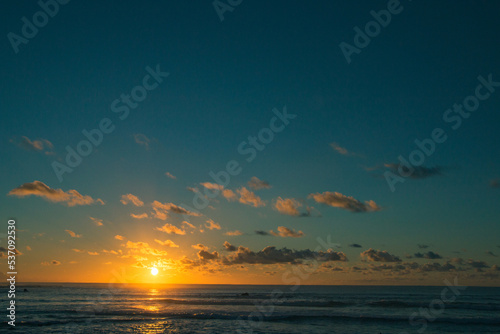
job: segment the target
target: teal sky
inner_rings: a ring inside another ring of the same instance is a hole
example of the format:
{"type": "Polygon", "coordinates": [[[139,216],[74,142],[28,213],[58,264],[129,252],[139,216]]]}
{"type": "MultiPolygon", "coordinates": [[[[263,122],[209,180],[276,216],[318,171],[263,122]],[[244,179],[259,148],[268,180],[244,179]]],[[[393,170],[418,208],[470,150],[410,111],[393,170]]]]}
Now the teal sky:
{"type": "MultiPolygon", "coordinates": [[[[64,270],[66,279],[74,280],[69,262],[75,261],[88,271],[91,261],[71,249],[83,249],[90,252],[122,248],[115,235],[157,246],[154,239],[170,239],[181,247],[167,250],[169,259],[203,259],[191,245],[202,244],[223,256],[232,256],[221,249],[224,240],[257,252],[268,246],[298,250],[315,249],[318,237],[330,236],[349,260],[344,268],[381,263],[359,255],[370,248],[399,256],[403,262],[454,264],[472,284],[498,285],[500,200],[499,122],[500,86],[455,130],[442,118],[445,111],[474,93],[481,76],[500,83],[499,4],[492,2],[457,2],[401,1],[401,10],[348,64],[338,44],[344,42],[354,45],[355,29],[373,20],[370,11],[387,9],[387,2],[360,1],[349,3],[291,1],[257,2],[244,1],[220,18],[210,1],[162,3],[152,1],[109,3],[72,1],[59,7],[59,12],[31,39],[15,52],[7,36],[10,31],[21,36],[22,16],[30,18],[41,8],[35,1],[9,1],[2,4],[0,26],[4,36],[0,49],[2,72],[0,80],[1,144],[0,186],[3,196],[0,207],[4,220],[15,216],[20,231],[18,243],[29,281],[40,271],[44,280],[58,280],[38,265],[54,259],[63,263],[56,270],[64,270]],[[185,235],[166,234],[154,229],[168,223],[181,228],[186,217],[170,212],[166,221],[154,216],[153,201],[192,207],[195,194],[187,188],[205,189],[200,183],[214,181],[208,173],[223,170],[231,159],[239,162],[243,170],[225,187],[236,194],[232,201],[219,196],[190,221],[197,228],[185,235]],[[407,159],[416,148],[414,141],[429,138],[436,127],[445,130],[447,137],[418,169],[423,175],[406,178],[392,192],[384,176],[401,155],[407,159]],[[65,165],[67,145],[74,149],[85,138],[81,131],[97,128],[103,118],[109,118],[116,128],[60,182],[53,168],[54,161],[65,165]],[[268,126],[275,108],[282,111],[285,106],[288,113],[296,115],[250,163],[238,150],[238,145],[268,126]],[[113,101],[142,83],[148,68],[157,68],[169,73],[123,121],[111,108],[113,101]],[[55,201],[41,194],[9,192],[36,181],[66,192],[73,190],[106,203],[70,206],[66,200],[55,201]],[[309,195],[328,192],[351,196],[362,208],[359,213],[348,209],[345,198],[336,198],[334,202],[320,203],[309,195]],[[301,214],[312,206],[309,217],[293,216],[275,208],[279,198],[293,200],[301,214]],[[303,237],[261,236],[254,231],[277,231],[279,226],[303,232],[303,237]],[[242,186],[263,200],[261,207],[242,202],[242,186]],[[270,189],[253,189],[246,183],[253,177],[269,182],[270,189]],[[119,200],[128,193],[138,197],[145,205],[122,204],[119,200]],[[414,253],[437,252],[442,259],[416,259],[414,253]],[[199,232],[209,218],[222,228],[199,232]],[[468,260],[484,261],[488,267],[474,271],[468,260]],[[133,219],[130,214],[148,213],[147,219],[133,219]],[[223,233],[238,230],[244,235],[228,236],[223,233]],[[89,217],[101,219],[103,226],[96,226],[89,217]],[[365,201],[375,201],[374,211],[367,207],[365,201]],[[83,235],[73,239],[65,230],[83,235]]],[[[325,271],[317,282],[334,284],[345,277],[325,271]]],[[[137,262],[109,258],[98,262],[121,266],[137,262]]],[[[412,270],[407,279],[435,282],[412,270]]],[[[350,271],[347,275],[358,282],[365,278],[350,271]]],[[[279,273],[265,281],[280,284],[279,273]]],[[[259,268],[247,266],[258,277],[259,268]]],[[[280,271],[266,266],[263,271],[280,271]]]]}

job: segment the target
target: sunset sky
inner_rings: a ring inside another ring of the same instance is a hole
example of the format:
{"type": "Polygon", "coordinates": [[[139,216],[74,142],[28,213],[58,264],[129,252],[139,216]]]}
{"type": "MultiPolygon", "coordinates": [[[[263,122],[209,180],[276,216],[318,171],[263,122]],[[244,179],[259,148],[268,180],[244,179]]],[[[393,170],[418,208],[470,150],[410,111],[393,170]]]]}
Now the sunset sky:
{"type": "MultiPolygon", "coordinates": [[[[347,63],[339,43],[354,44],[355,28],[374,19],[369,12],[387,9],[387,1],[347,3],[292,1],[256,2],[246,1],[226,12],[222,22],[210,1],[184,2],[125,1],[119,6],[95,1],[95,6],[76,1],[60,6],[58,13],[15,53],[6,35],[10,32],[21,34],[23,16],[31,18],[41,7],[34,1],[9,1],[0,15],[2,72],[0,79],[1,150],[0,209],[5,234],[9,217],[17,220],[18,279],[25,282],[111,282],[120,273],[128,282],[266,284],[295,284],[298,270],[305,274],[304,259],[321,256],[302,280],[301,284],[440,284],[457,276],[466,285],[500,285],[500,148],[499,144],[500,101],[500,38],[497,17],[499,3],[400,1],[402,11],[347,63]],[[397,176],[398,156],[408,159],[418,142],[430,137],[437,127],[447,136],[412,174],[391,188],[386,179],[388,171],[397,176]],[[87,138],[83,133],[100,127],[108,130],[74,168],[67,165],[67,154],[87,138]],[[447,110],[476,94],[478,85],[484,98],[475,111],[455,121],[445,121],[447,110]],[[210,175],[228,170],[234,171],[226,185],[210,175]],[[146,91],[143,101],[126,103],[126,99],[146,91]],[[58,176],[53,167],[72,169],[58,176]],[[149,274],[152,267],[160,269],[157,277],[149,274]]],[[[5,237],[0,242],[2,276],[6,271],[5,237]]]]}

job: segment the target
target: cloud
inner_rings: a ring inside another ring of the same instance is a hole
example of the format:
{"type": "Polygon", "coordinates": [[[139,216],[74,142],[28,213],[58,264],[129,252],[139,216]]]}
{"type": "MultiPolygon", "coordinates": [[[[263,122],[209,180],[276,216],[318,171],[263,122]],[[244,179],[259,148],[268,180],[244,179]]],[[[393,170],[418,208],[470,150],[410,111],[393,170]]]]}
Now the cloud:
{"type": "Polygon", "coordinates": [[[428,263],[424,264],[417,268],[418,271],[423,272],[434,272],[432,271],[439,272],[446,272],[454,270],[456,270],[456,267],[452,264],[450,262],[446,262],[446,263],[442,265],[442,264],[435,262],[433,263],[428,263]]]}
{"type": "Polygon", "coordinates": [[[201,185],[207,189],[212,190],[218,190],[220,191],[224,189],[224,186],[219,184],[207,182],[204,182],[199,184],[201,185]]]}
{"type": "MultiPolygon", "coordinates": [[[[442,167],[438,166],[433,167],[417,166],[412,166],[413,172],[407,177],[414,179],[420,179],[443,174],[442,173],[442,167]]],[[[401,165],[398,163],[388,163],[383,165],[385,167],[394,173],[398,175],[399,172],[398,169],[401,166],[403,173],[407,174],[411,173],[405,165],[401,165]]]]}
{"type": "Polygon", "coordinates": [[[342,155],[349,156],[359,156],[358,154],[350,152],[346,149],[338,145],[338,144],[334,142],[329,145],[338,153],[342,155]]]}
{"type": "Polygon", "coordinates": [[[419,252],[420,253],[415,253],[414,256],[416,258],[436,259],[442,259],[442,257],[438,254],[431,251],[428,252],[423,254],[419,252]]]}
{"type": "Polygon", "coordinates": [[[375,250],[371,248],[367,250],[366,250],[360,254],[362,258],[363,257],[368,259],[368,261],[377,262],[401,262],[401,259],[398,257],[390,254],[386,251],[375,250]]]}
{"type": "Polygon", "coordinates": [[[31,141],[28,137],[24,136],[22,136],[20,140],[12,139],[11,138],[10,142],[15,144],[19,147],[26,150],[31,151],[47,151],[44,153],[48,154],[52,153],[53,147],[54,147],[52,143],[46,139],[40,139],[31,141]]]}
{"type": "Polygon", "coordinates": [[[321,251],[312,251],[308,249],[304,250],[293,250],[286,248],[278,249],[273,246],[269,246],[260,251],[256,252],[252,251],[248,248],[241,246],[239,246],[236,252],[222,259],[222,263],[225,265],[246,264],[273,264],[282,263],[297,264],[306,260],[317,259],[315,260],[324,262],[331,261],[347,261],[347,258],[343,252],[337,252],[330,250],[325,252],[321,251]]]}
{"type": "Polygon", "coordinates": [[[234,191],[229,189],[223,189],[222,192],[223,197],[227,200],[230,201],[236,201],[238,197],[234,191]]]}
{"type": "Polygon", "coordinates": [[[292,216],[300,216],[305,217],[310,216],[310,208],[307,208],[307,213],[302,213],[297,209],[303,205],[298,201],[294,199],[290,198],[286,198],[284,199],[280,197],[278,197],[274,205],[275,209],[282,214],[292,216]]]}
{"type": "Polygon", "coordinates": [[[473,268],[479,271],[482,269],[490,268],[491,267],[484,262],[485,261],[481,261],[470,259],[467,262],[467,264],[471,266],[473,268]]]}
{"type": "Polygon", "coordinates": [[[208,247],[202,244],[197,244],[195,245],[191,245],[192,248],[200,250],[208,250],[208,247]]]}
{"type": "Polygon", "coordinates": [[[183,225],[185,225],[193,229],[197,228],[192,224],[186,221],[184,221],[180,224],[183,225]]]}
{"type": "Polygon", "coordinates": [[[271,234],[267,232],[262,230],[256,230],[255,232],[257,235],[266,236],[270,235],[271,234]]]}
{"type": "Polygon", "coordinates": [[[493,253],[494,252],[489,251],[484,252],[488,255],[495,257],[496,257],[498,256],[493,253]]]}
{"type": "Polygon", "coordinates": [[[130,214],[131,217],[137,219],[143,219],[148,218],[148,214],[147,213],[144,213],[140,214],[130,214]]]}
{"type": "Polygon", "coordinates": [[[292,237],[294,238],[303,237],[306,235],[301,231],[296,232],[294,229],[290,229],[286,227],[282,226],[280,226],[277,228],[278,232],[277,233],[273,231],[270,231],[270,235],[271,234],[275,236],[286,237],[292,237]]]}
{"type": "Polygon", "coordinates": [[[105,204],[101,199],[94,199],[87,195],[81,195],[77,190],[69,190],[66,192],[60,189],[53,189],[42,182],[38,181],[35,181],[31,183],[26,183],[10,191],[8,195],[20,197],[24,197],[32,195],[41,197],[49,201],[57,203],[62,202],[71,207],[79,205],[88,205],[96,203],[105,204]]]}
{"type": "Polygon", "coordinates": [[[83,236],[78,234],[77,234],[74,232],[70,230],[65,230],[65,232],[67,232],[70,236],[74,238],[79,238],[83,236]]]}
{"type": "Polygon", "coordinates": [[[136,259],[145,256],[143,255],[162,256],[166,256],[168,252],[155,249],[149,246],[149,244],[145,242],[136,242],[128,241],[125,245],[126,248],[129,249],[129,255],[123,257],[130,257],[130,254],[132,254],[131,258],[132,257],[136,259]],[[140,254],[140,256],[136,255],[140,254]]]}
{"type": "Polygon", "coordinates": [[[126,238],[126,237],[119,235],[115,235],[115,237],[114,238],[118,240],[125,240],[126,238]]]}
{"type": "Polygon", "coordinates": [[[214,222],[213,220],[209,219],[206,222],[205,227],[211,230],[218,229],[216,230],[220,230],[221,228],[220,224],[214,222]]]}
{"type": "Polygon", "coordinates": [[[102,219],[98,219],[93,217],[89,217],[94,223],[97,226],[103,226],[103,221],[102,219]]]}
{"type": "Polygon", "coordinates": [[[189,211],[189,210],[183,208],[172,203],[166,203],[164,204],[160,202],[155,200],[152,204],[152,206],[155,212],[153,213],[154,217],[162,220],[166,220],[169,212],[173,212],[177,214],[183,215],[196,216],[201,216],[201,214],[189,211]]]}
{"type": "Polygon", "coordinates": [[[208,261],[217,259],[219,256],[219,255],[217,251],[215,251],[211,253],[205,250],[201,250],[198,252],[198,256],[200,260],[204,261],[208,261]]]}
{"type": "Polygon", "coordinates": [[[154,228],[159,231],[166,232],[164,233],[172,234],[185,235],[186,233],[185,231],[173,225],[167,223],[160,228],[161,227],[159,227],[154,228]]]}
{"type": "Polygon", "coordinates": [[[261,198],[251,191],[249,191],[246,187],[242,187],[236,191],[240,195],[239,202],[243,204],[250,205],[254,207],[260,207],[265,206],[265,204],[261,199],[261,198]]]}
{"type": "Polygon", "coordinates": [[[149,150],[150,146],[149,145],[151,141],[148,137],[143,134],[137,133],[139,134],[134,134],[134,139],[137,144],[142,145],[147,149],[145,150],[149,150]]]}
{"type": "Polygon", "coordinates": [[[419,244],[417,245],[419,249],[425,249],[429,247],[429,245],[423,244],[419,244]]]}
{"type": "Polygon", "coordinates": [[[166,172],[165,175],[170,178],[175,180],[176,179],[178,178],[170,173],[171,172],[166,172]]]}
{"type": "Polygon", "coordinates": [[[47,266],[52,265],[56,265],[54,266],[61,265],[61,262],[57,260],[53,260],[49,262],[47,261],[45,261],[41,262],[41,265],[47,266]]]}
{"type": "Polygon", "coordinates": [[[355,244],[350,244],[349,247],[357,248],[361,248],[362,246],[360,244],[354,243],[355,244]]]}
{"type": "Polygon", "coordinates": [[[227,241],[225,241],[223,245],[226,251],[232,252],[237,250],[236,246],[235,246],[231,244],[227,241]]]}
{"type": "Polygon", "coordinates": [[[80,253],[84,253],[85,251],[84,250],[76,249],[71,249],[75,252],[80,253]]]}
{"type": "Polygon", "coordinates": [[[248,186],[252,189],[254,190],[267,189],[271,188],[271,186],[269,183],[269,182],[261,180],[258,178],[254,176],[248,182],[248,186]]]}
{"type": "Polygon", "coordinates": [[[97,252],[92,252],[88,251],[88,254],[92,256],[96,256],[100,254],[97,252]]]}
{"type": "Polygon", "coordinates": [[[142,201],[136,196],[132,194],[125,194],[127,195],[122,195],[120,202],[124,205],[128,205],[126,204],[131,203],[134,205],[138,207],[140,207],[144,205],[144,202],[142,201]]]}
{"type": "Polygon", "coordinates": [[[229,231],[225,233],[224,234],[224,235],[231,236],[239,236],[244,234],[241,231],[237,230],[234,231],[229,231]]]}
{"type": "MultiPolygon", "coordinates": [[[[0,258],[8,258],[9,254],[8,251],[10,251],[7,248],[0,246],[0,258]]],[[[14,249],[14,252],[16,256],[19,256],[24,254],[22,253],[16,249],[14,249]]],[[[10,254],[11,256],[12,254],[12,253],[10,254]]]]}
{"type": "Polygon", "coordinates": [[[156,239],[153,240],[163,246],[175,248],[176,248],[180,247],[172,241],[171,240],[167,240],[163,241],[156,239]]]}
{"type": "Polygon", "coordinates": [[[328,192],[328,191],[321,194],[320,193],[310,194],[308,198],[313,198],[316,202],[328,205],[334,207],[342,208],[351,212],[359,213],[360,212],[369,212],[378,211],[382,209],[372,200],[363,203],[350,196],[346,196],[340,193],[336,192],[328,192]]]}

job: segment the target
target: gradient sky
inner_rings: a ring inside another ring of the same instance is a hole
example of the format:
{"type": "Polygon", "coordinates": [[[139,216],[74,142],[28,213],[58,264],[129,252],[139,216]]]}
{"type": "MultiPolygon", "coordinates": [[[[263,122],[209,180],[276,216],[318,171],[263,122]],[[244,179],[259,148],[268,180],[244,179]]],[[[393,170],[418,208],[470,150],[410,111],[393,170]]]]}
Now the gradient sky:
{"type": "MultiPolygon", "coordinates": [[[[455,131],[443,118],[445,111],[474,93],[480,76],[500,81],[499,3],[489,2],[463,2],[401,1],[402,11],[347,64],[338,44],[354,44],[355,28],[374,20],[369,11],[387,9],[387,2],[360,1],[347,3],[292,1],[244,1],[220,18],[210,1],[184,2],[69,2],[15,54],[6,34],[21,34],[23,15],[30,19],[41,7],[34,1],[9,1],[2,4],[0,26],[4,37],[0,48],[2,75],[0,79],[1,151],[0,210],[6,231],[8,217],[17,219],[18,277],[20,281],[109,282],[119,271],[131,282],[191,283],[291,284],[282,274],[304,269],[304,254],[319,247],[318,236],[335,244],[302,284],[439,284],[456,276],[467,285],[499,285],[500,223],[500,161],[499,156],[500,88],[492,93],[455,131]],[[401,155],[406,158],[416,149],[414,141],[429,138],[434,128],[443,128],[448,137],[414,174],[392,192],[384,177],[401,155]],[[84,137],[81,131],[95,129],[103,118],[109,118],[116,128],[60,182],[52,167],[53,162],[65,163],[67,145],[74,149],[84,137]],[[123,120],[111,109],[112,102],[142,83],[148,68],[157,68],[170,74],[123,120]],[[288,113],[297,116],[249,163],[237,146],[260,132],[285,105],[288,113]],[[231,159],[240,162],[241,170],[215,199],[195,216],[178,215],[182,208],[193,211],[193,196],[216,183],[208,173],[223,170],[231,159]],[[149,269],[156,266],[161,270],[157,277],[150,276],[149,269]],[[248,185],[254,176],[265,183],[248,185]],[[223,246],[226,241],[237,248],[234,252],[223,246]],[[135,219],[132,215],[147,214],[147,218],[135,219]],[[227,235],[238,230],[242,235],[227,235]]],[[[6,272],[6,260],[2,258],[2,272],[6,272]]]]}

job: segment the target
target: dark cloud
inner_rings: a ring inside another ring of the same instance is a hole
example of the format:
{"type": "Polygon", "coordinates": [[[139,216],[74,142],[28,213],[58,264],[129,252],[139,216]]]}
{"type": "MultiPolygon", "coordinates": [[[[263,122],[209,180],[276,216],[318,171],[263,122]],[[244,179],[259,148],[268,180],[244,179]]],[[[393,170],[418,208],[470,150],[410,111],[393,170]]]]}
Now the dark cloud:
{"type": "Polygon", "coordinates": [[[498,256],[493,253],[494,252],[489,251],[484,252],[488,255],[495,257],[496,257],[498,256]]]}
{"type": "Polygon", "coordinates": [[[423,254],[419,252],[420,253],[415,253],[414,256],[416,258],[436,259],[442,259],[442,257],[438,254],[431,251],[428,252],[423,254]]]}
{"type": "Polygon", "coordinates": [[[251,189],[256,190],[263,189],[267,189],[271,188],[271,184],[270,186],[269,182],[261,180],[258,178],[254,176],[254,178],[253,176],[249,182],[248,180],[248,185],[251,189]]]}
{"type": "Polygon", "coordinates": [[[378,211],[382,209],[372,200],[366,201],[364,203],[350,196],[346,196],[338,192],[327,192],[311,194],[310,193],[309,198],[313,198],[316,202],[328,205],[334,207],[342,208],[351,212],[359,213],[362,212],[369,212],[378,211]]]}
{"type": "Polygon", "coordinates": [[[419,244],[417,245],[419,249],[425,249],[429,247],[429,245],[425,244],[419,244]]]}
{"type": "Polygon", "coordinates": [[[248,248],[241,246],[239,246],[236,252],[229,256],[222,259],[222,263],[226,265],[243,264],[273,264],[282,263],[297,264],[306,260],[310,260],[314,259],[318,261],[326,262],[331,261],[347,261],[346,255],[342,252],[337,252],[329,250],[325,252],[321,251],[313,251],[308,249],[302,250],[294,250],[286,248],[278,249],[273,246],[269,246],[260,251],[256,252],[252,251],[248,248]]]}
{"type": "Polygon", "coordinates": [[[228,251],[232,252],[237,250],[237,248],[233,245],[226,241],[225,241],[223,245],[226,251],[228,251]]]}
{"type": "Polygon", "coordinates": [[[71,207],[79,205],[88,205],[96,203],[105,204],[101,199],[94,199],[87,195],[81,195],[77,190],[69,190],[66,192],[60,189],[53,189],[42,182],[34,180],[36,181],[24,184],[10,191],[8,195],[20,197],[24,197],[32,195],[44,198],[49,201],[54,202],[62,202],[71,207]]]}
{"type": "Polygon", "coordinates": [[[354,244],[350,244],[349,247],[357,248],[361,248],[363,247],[359,244],[355,243],[354,244]]]}
{"type": "Polygon", "coordinates": [[[262,230],[257,230],[254,232],[258,235],[264,236],[268,236],[271,234],[267,232],[262,230]]]}
{"type": "Polygon", "coordinates": [[[208,261],[217,259],[219,256],[219,255],[217,251],[215,251],[211,253],[205,250],[201,250],[198,252],[198,256],[200,260],[204,261],[208,261]]]}
{"type": "Polygon", "coordinates": [[[481,261],[470,259],[467,262],[467,264],[471,266],[472,268],[477,269],[479,270],[484,269],[490,268],[491,267],[484,262],[485,261],[481,261]]]}
{"type": "Polygon", "coordinates": [[[363,257],[368,259],[368,261],[377,262],[401,262],[401,259],[398,257],[390,254],[386,251],[375,250],[371,248],[359,254],[363,257]]]}
{"type": "Polygon", "coordinates": [[[456,270],[456,267],[449,262],[447,262],[443,265],[439,263],[436,262],[432,263],[422,264],[418,270],[421,272],[429,272],[433,271],[442,272],[448,272],[446,271],[456,270]]]}
{"type": "MultiPolygon", "coordinates": [[[[401,168],[404,175],[412,174],[406,177],[414,179],[420,179],[442,174],[443,168],[438,166],[434,167],[416,166],[410,166],[414,169],[412,173],[405,165],[402,165],[401,168]]],[[[399,175],[398,169],[401,165],[397,163],[389,163],[384,165],[388,169],[397,175],[399,175]]]]}

